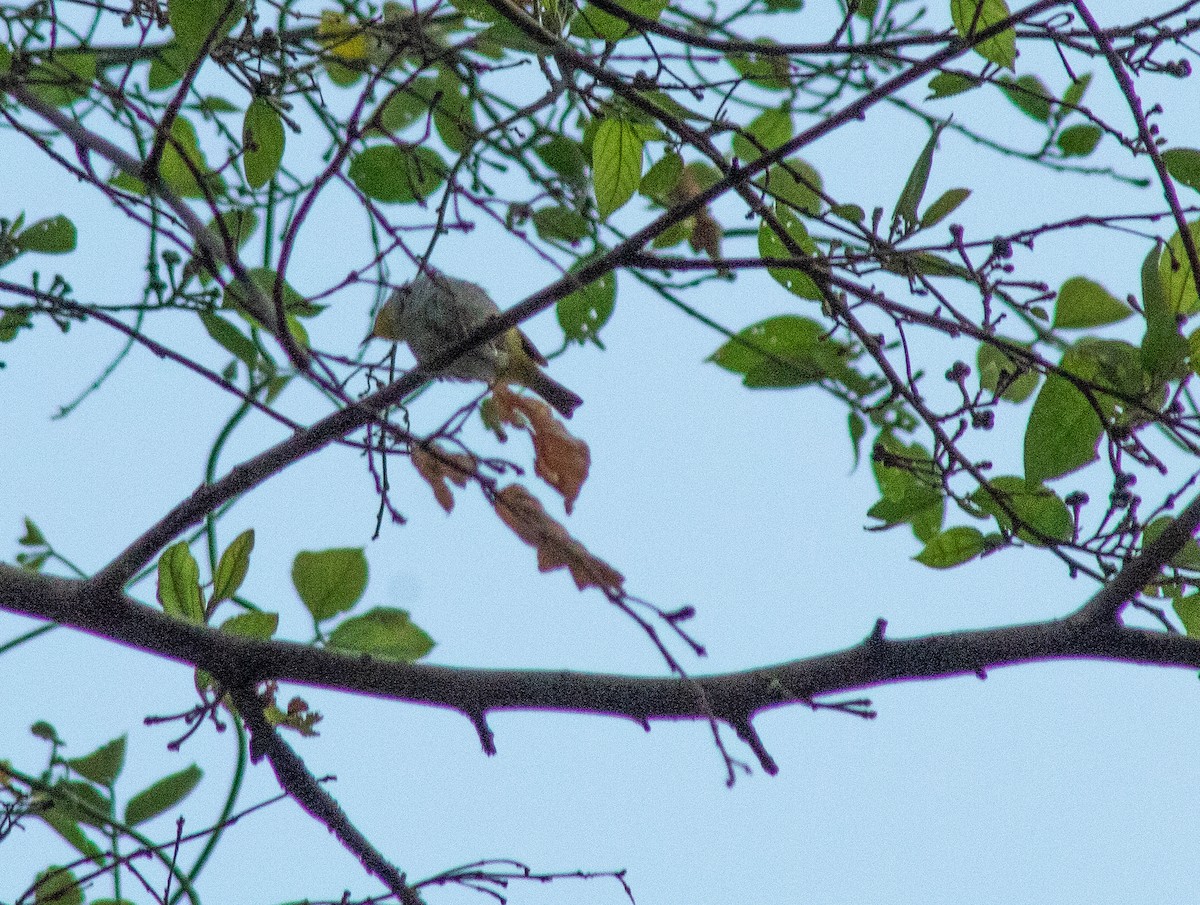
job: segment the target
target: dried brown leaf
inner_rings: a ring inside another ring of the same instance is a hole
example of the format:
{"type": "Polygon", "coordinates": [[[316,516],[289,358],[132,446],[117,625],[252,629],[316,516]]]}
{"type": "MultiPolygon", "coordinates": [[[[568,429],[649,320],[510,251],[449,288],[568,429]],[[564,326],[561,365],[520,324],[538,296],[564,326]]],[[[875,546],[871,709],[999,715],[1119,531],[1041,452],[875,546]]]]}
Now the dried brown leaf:
{"type": "Polygon", "coordinates": [[[566,512],[570,514],[590,471],[590,450],[586,442],[570,434],[564,424],[543,401],[535,397],[515,394],[505,387],[497,386],[495,390],[496,410],[502,421],[530,432],[535,452],[535,473],[563,497],[566,512]]]}
{"type": "Polygon", "coordinates": [[[431,443],[424,446],[414,446],[411,452],[411,459],[418,473],[430,486],[438,503],[448,514],[454,509],[454,499],[447,481],[464,488],[470,475],[474,474],[477,464],[474,458],[467,454],[448,451],[436,444],[431,443]]]}
{"type": "Polygon", "coordinates": [[[521,485],[513,484],[500,491],[495,498],[495,508],[500,518],[518,537],[537,551],[539,571],[547,572],[566,567],[580,591],[591,586],[607,591],[620,591],[624,577],[611,566],[591,553],[578,541],[573,538],[559,522],[549,516],[540,502],[521,485]]]}

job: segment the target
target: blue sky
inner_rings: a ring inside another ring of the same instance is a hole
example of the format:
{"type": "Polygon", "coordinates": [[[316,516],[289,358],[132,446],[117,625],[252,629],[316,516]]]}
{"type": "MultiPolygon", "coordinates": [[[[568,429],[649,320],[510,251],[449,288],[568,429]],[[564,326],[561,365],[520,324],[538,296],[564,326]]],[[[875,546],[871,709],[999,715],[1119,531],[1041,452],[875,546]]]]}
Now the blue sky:
{"type": "MultiPolygon", "coordinates": [[[[485,758],[467,721],[451,714],[311,689],[295,689],[325,715],[320,738],[295,742],[316,775],[337,774],[333,792],[360,828],[414,879],[484,857],[515,857],[538,871],[626,869],[639,903],[956,903],[1188,901],[1194,887],[1192,848],[1199,802],[1189,775],[1197,746],[1195,674],[1102,664],[1052,663],[993,672],[986,681],[958,679],[872,690],[877,720],[789,708],[761,717],[758,726],[782,773],[752,773],[727,790],[721,761],[703,723],[656,724],[648,734],[630,722],[562,714],[495,714],[497,757],[485,758]]],[[[553,363],[553,374],[587,400],[570,425],[592,447],[593,471],[568,527],[591,549],[625,572],[629,590],[666,608],[695,604],[694,631],[710,655],[687,666],[697,673],[749,668],[854,645],[882,615],[897,637],[1047,618],[1068,613],[1094,590],[1036,551],[1015,551],[945,573],[912,562],[919,546],[906,531],[865,532],[874,486],[868,468],[853,469],[844,411],[816,391],[751,392],[705,360],[721,339],[648,295],[624,274],[605,349],[573,349],[553,363]]],[[[642,635],[595,592],[580,594],[563,574],[538,575],[532,554],[470,493],[446,517],[417,477],[397,468],[395,499],[410,521],[375,540],[373,484],[353,452],[327,449],[255,490],[222,523],[223,543],[251,525],[258,533],[246,595],[283,615],[281,635],[303,641],[312,632],[287,578],[296,551],[365,544],[371,568],[367,604],[405,607],[437,641],[433,663],[660,674],[663,664],[642,635]]],[[[0,548],[12,552],[26,514],[85,569],[98,568],[200,481],[209,442],[235,406],[227,396],[139,350],[70,419],[50,419],[109,362],[121,341],[98,325],[75,326],[67,335],[44,323],[1,350],[5,429],[0,435],[0,548]]],[[[59,630],[0,658],[0,756],[33,771],[45,748],[24,731],[36,718],[52,721],[75,757],[122,732],[131,736],[124,795],[195,760],[211,780],[185,803],[189,829],[215,816],[222,773],[232,764],[232,735],[203,730],[178,755],[164,751],[178,727],[144,728],[143,716],[184,711],[193,699],[191,670],[59,630]]],[[[203,882],[209,902],[263,903],[379,891],[322,829],[286,801],[235,826],[203,882]]],[[[979,231],[1042,223],[1067,213],[1154,209],[1158,196],[1000,162],[947,132],[927,198],[958,184],[976,189],[958,220],[979,231]]],[[[79,253],[39,262],[44,274],[62,268],[84,301],[133,301],[141,266],[138,234],[6,132],[8,202],[32,218],[67,212],[79,225],[79,253]]],[[[845,201],[891,204],[927,135],[882,109],[834,143],[807,155],[845,201]],[[880,149],[878,135],[894,135],[896,148],[880,149]]],[[[1053,286],[1077,272],[1098,278],[1119,296],[1133,290],[1146,241],[1090,234],[1042,243],[1026,261],[1053,286]]],[[[543,285],[553,275],[486,230],[440,245],[437,266],[486,285],[503,308],[543,285]]],[[[330,206],[299,247],[291,282],[316,293],[364,261],[355,212],[330,206]]],[[[735,328],[797,306],[763,274],[694,297],[707,314],[735,328]]],[[[38,866],[67,852],[34,825],[0,846],[0,901],[12,900],[38,866]]],[[[617,903],[624,897],[613,881],[572,881],[510,888],[513,903],[617,903]]],[[[370,298],[362,291],[314,323],[317,345],[349,352],[364,334],[370,298]]],[[[155,336],[224,363],[190,316],[158,322],[155,336]]],[[[221,461],[226,468],[281,436],[273,425],[252,419],[221,461]]],[[[413,422],[432,425],[470,390],[444,384],[421,398],[413,422]]],[[[1018,417],[996,429],[997,462],[1019,462],[1018,417]]],[[[1200,145],[1193,121],[1164,117],[1164,134],[1179,145],[1200,145]]],[[[268,768],[252,769],[245,803],[276,793],[268,768]]],[[[545,349],[556,347],[558,326],[545,314],[527,328],[545,349]]],[[[316,412],[312,394],[299,389],[283,403],[292,412],[316,412]]],[[[994,107],[1021,140],[1022,116],[1001,101],[994,107]]],[[[0,642],[30,624],[0,616],[0,642]]],[[[1093,99],[1115,99],[1098,66],[1093,99]]],[[[1110,146],[1106,160],[1147,175],[1110,146]]],[[[429,903],[460,902],[466,894],[441,890],[429,903]]],[[[169,817],[151,826],[164,838],[173,832],[169,817]]],[[[504,454],[526,455],[517,437],[504,454]]]]}

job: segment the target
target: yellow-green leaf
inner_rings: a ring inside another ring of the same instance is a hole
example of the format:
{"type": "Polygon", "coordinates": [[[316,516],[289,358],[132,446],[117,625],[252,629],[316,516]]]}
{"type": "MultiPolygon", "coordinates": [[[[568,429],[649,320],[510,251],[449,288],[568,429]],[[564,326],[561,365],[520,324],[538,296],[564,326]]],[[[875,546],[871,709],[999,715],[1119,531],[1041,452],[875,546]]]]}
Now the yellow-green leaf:
{"type": "Polygon", "coordinates": [[[982,533],[972,526],[958,526],[942,531],[931,538],[921,553],[914,558],[923,564],[935,568],[943,569],[957,566],[978,556],[984,549],[982,533]]]}
{"type": "Polygon", "coordinates": [[[1098,144],[1103,134],[1100,128],[1092,124],[1077,124],[1064,129],[1055,141],[1065,157],[1084,157],[1090,155],[1098,144]]]}
{"type": "MultiPolygon", "coordinates": [[[[1010,11],[1004,0],[951,0],[951,15],[955,27],[961,37],[968,40],[974,35],[1010,18],[1010,11]]],[[[991,37],[975,45],[974,50],[986,60],[1009,70],[1013,70],[1017,55],[1015,28],[1008,27],[991,37]]]]}
{"type": "Polygon", "coordinates": [[[205,615],[202,590],[199,581],[199,569],[186,541],[180,541],[165,550],[160,557],[158,565],[158,582],[157,597],[165,613],[179,619],[199,624],[203,624],[205,615]]]}
{"type": "Polygon", "coordinates": [[[643,152],[643,141],[633,124],[621,118],[607,118],[600,123],[593,140],[592,155],[594,188],[600,219],[605,219],[629,201],[640,183],[643,152]]]}
{"type": "Polygon", "coordinates": [[[303,603],[317,623],[349,609],[360,599],[366,588],[368,577],[367,561],[362,548],[336,548],[320,551],[306,551],[298,553],[294,560],[292,571],[293,584],[303,603]]]}
{"type": "Polygon", "coordinates": [[[66,761],[72,770],[79,775],[101,786],[112,786],[123,767],[126,749],[126,736],[121,736],[103,745],[87,755],[66,761]]]}
{"type": "Polygon", "coordinates": [[[254,190],[264,185],[274,177],[280,165],[284,151],[285,135],[282,119],[272,103],[261,97],[255,97],[247,108],[243,125],[243,166],[247,182],[254,190]]]}
{"type": "Polygon", "coordinates": [[[1188,148],[1172,148],[1162,152],[1162,157],[1168,171],[1173,178],[1179,183],[1200,192],[1200,150],[1188,148]]]}
{"type": "Polygon", "coordinates": [[[385,658],[407,662],[414,662],[429,653],[434,643],[427,633],[411,622],[408,611],[390,608],[375,608],[360,616],[347,619],[336,627],[329,636],[329,646],[343,650],[366,653],[385,658]]]}
{"type": "Polygon", "coordinates": [[[1099,416],[1087,398],[1065,377],[1052,373],[1046,380],[1035,401],[1026,429],[1024,444],[1025,478],[1032,483],[1039,484],[1072,472],[1095,460],[1097,446],[1103,431],[1099,416]]]}
{"type": "Polygon", "coordinates": [[[58,215],[32,223],[15,237],[15,243],[20,250],[50,254],[58,254],[70,252],[76,248],[77,240],[76,228],[70,219],[63,215],[58,215]]]}
{"type": "MultiPolygon", "coordinates": [[[[823,295],[817,281],[810,274],[799,268],[775,265],[767,267],[768,272],[781,286],[799,297],[811,300],[821,300],[823,295]]],[[[783,227],[787,235],[801,251],[801,255],[815,262],[816,245],[809,235],[801,219],[792,209],[777,203],[775,210],[777,220],[783,227]]],[[[766,260],[795,259],[799,257],[777,233],[773,227],[764,220],[760,225],[758,233],[758,248],[761,258],[766,260]]]]}
{"type": "Polygon", "coordinates": [[[131,826],[135,826],[163,813],[172,808],[186,797],[195,787],[203,776],[202,770],[194,764],[185,769],[164,777],[130,799],[125,809],[124,822],[131,826]]]}
{"type": "Polygon", "coordinates": [[[237,536],[222,553],[215,576],[211,602],[212,606],[235,595],[248,571],[250,554],[254,546],[255,534],[253,529],[248,529],[237,536]]]}
{"type": "Polygon", "coordinates": [[[1065,281],[1059,291],[1056,302],[1053,327],[1068,329],[1085,329],[1117,322],[1129,317],[1133,312],[1128,305],[1118,299],[1100,284],[1082,276],[1076,276],[1065,281]]]}
{"type": "Polygon", "coordinates": [[[274,634],[278,627],[279,617],[277,613],[258,611],[247,611],[229,618],[221,624],[220,630],[228,634],[259,640],[269,640],[274,634]]]}
{"type": "Polygon", "coordinates": [[[435,151],[426,146],[404,147],[388,144],[371,146],[352,158],[348,170],[350,178],[363,193],[374,200],[392,203],[409,203],[422,200],[437,190],[445,180],[448,170],[445,164],[435,151]]]}

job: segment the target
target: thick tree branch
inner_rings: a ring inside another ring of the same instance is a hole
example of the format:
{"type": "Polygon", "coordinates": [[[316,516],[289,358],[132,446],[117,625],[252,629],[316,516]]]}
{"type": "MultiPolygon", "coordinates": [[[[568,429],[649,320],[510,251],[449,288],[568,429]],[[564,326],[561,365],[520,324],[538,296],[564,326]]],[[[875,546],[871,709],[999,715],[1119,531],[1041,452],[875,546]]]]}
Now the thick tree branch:
{"type": "MultiPolygon", "coordinates": [[[[1115,621],[1074,618],[892,641],[876,631],[860,644],[838,652],[748,670],[683,680],[548,670],[492,670],[390,662],[287,642],[258,642],[172,619],[123,595],[106,593],[83,581],[40,575],[0,564],[0,609],[73,627],[140,650],[206,669],[231,684],[244,685],[275,679],[456,710],[474,718],[489,711],[508,709],[564,711],[626,717],[644,724],[657,719],[717,719],[741,730],[761,711],[791,704],[813,705],[815,698],[904,681],[980,674],[994,668],[1048,660],[1078,659],[1200,669],[1200,642],[1181,635],[1124,627],[1115,621]]],[[[1148,561],[1161,552],[1155,544],[1139,560],[1148,561]]]]}

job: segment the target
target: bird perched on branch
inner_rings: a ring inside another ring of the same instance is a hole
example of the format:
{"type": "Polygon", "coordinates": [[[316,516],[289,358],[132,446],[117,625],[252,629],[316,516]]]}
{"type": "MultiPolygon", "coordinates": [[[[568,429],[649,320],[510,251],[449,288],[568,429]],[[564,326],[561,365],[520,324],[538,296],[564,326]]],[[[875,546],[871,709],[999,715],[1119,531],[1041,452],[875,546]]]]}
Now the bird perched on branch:
{"type": "MultiPolygon", "coordinates": [[[[452,277],[427,266],[411,282],[394,290],[377,315],[371,335],[395,342],[407,342],[421,368],[464,340],[500,313],[500,309],[483,288],[474,283],[452,277]]],[[[582,402],[581,397],[548,376],[540,367],[548,362],[523,332],[515,327],[489,341],[466,351],[435,375],[445,378],[520,385],[532,390],[568,419],[582,402]]]]}

